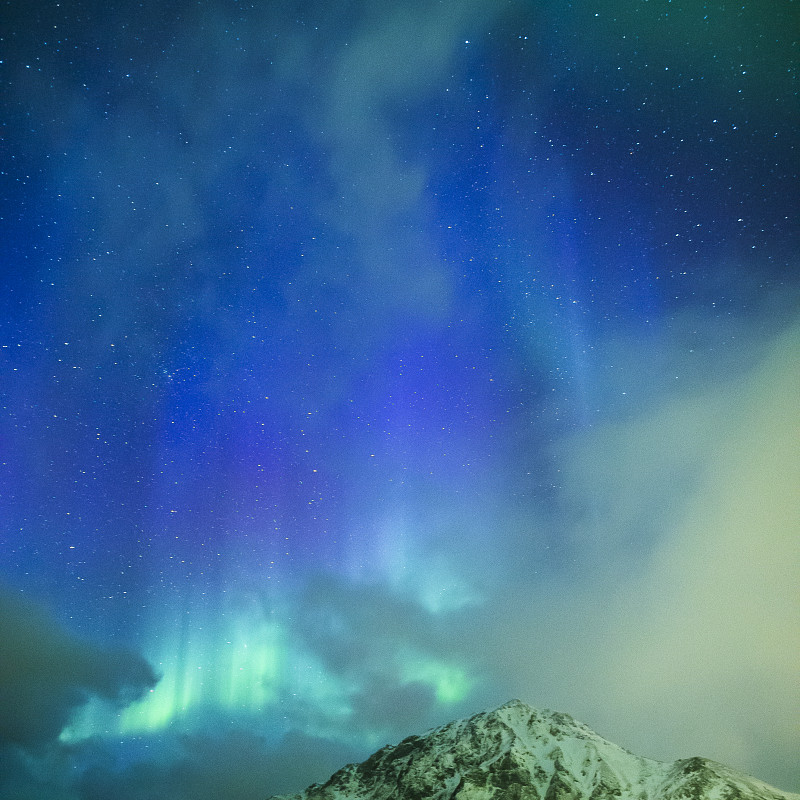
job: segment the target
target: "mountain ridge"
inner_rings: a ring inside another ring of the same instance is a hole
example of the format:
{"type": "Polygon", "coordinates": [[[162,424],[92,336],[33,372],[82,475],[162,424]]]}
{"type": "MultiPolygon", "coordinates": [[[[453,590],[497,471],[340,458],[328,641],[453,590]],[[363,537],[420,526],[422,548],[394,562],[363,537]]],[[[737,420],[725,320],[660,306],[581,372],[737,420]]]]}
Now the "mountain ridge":
{"type": "Polygon", "coordinates": [[[273,796],[267,800],[800,800],[799,794],[788,793],[719,763],[698,756],[666,763],[638,756],[609,741],[566,713],[535,709],[518,700],[511,700],[498,708],[453,721],[418,736],[412,735],[395,745],[384,746],[360,764],[348,764],[321,784],[313,784],[302,792],[273,796]]]}

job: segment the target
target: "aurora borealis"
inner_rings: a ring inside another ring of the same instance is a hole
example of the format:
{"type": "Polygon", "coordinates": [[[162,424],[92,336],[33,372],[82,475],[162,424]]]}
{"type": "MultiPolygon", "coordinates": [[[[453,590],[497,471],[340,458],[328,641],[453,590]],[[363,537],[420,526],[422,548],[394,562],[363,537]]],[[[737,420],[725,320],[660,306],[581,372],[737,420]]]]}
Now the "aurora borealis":
{"type": "Polygon", "coordinates": [[[795,2],[559,1],[167,0],[6,0],[1,7],[2,162],[0,220],[0,798],[49,800],[258,798],[303,787],[385,743],[517,697],[535,706],[566,711],[634,753],[667,760],[702,754],[799,792],[800,502],[800,275],[797,245],[797,10],[795,2]]]}

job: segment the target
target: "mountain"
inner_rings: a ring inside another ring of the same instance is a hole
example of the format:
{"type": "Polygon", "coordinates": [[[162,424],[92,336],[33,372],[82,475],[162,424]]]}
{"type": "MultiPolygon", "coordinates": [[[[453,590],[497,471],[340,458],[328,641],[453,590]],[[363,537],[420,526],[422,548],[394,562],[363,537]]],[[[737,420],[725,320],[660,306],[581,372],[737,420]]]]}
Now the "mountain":
{"type": "Polygon", "coordinates": [[[800,800],[800,795],[786,793],[715,762],[699,757],[665,763],[639,757],[604,739],[566,714],[536,710],[515,699],[495,710],[444,725],[421,736],[411,736],[396,745],[385,746],[360,764],[346,765],[323,784],[315,784],[298,794],[275,796],[270,800],[800,800]]]}

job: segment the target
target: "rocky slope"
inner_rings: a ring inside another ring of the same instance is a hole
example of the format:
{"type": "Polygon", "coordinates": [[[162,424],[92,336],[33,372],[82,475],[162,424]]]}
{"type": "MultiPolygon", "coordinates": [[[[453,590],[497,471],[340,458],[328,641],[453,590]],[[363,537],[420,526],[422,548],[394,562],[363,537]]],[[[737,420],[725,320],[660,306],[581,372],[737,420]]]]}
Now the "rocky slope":
{"type": "Polygon", "coordinates": [[[315,784],[299,794],[278,796],[271,800],[785,800],[800,800],[800,795],[785,793],[729,768],[700,757],[666,763],[638,757],[607,741],[566,714],[536,710],[518,701],[512,701],[495,710],[444,725],[422,736],[411,736],[396,745],[384,747],[360,764],[351,764],[336,772],[325,784],[315,784]]]}

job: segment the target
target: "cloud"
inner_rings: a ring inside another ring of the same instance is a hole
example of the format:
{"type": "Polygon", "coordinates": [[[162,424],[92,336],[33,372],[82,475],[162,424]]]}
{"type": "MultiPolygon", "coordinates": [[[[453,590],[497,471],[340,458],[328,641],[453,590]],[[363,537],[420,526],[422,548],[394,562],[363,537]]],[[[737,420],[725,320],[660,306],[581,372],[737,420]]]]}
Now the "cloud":
{"type": "Polygon", "coordinates": [[[44,610],[0,586],[0,744],[31,748],[51,743],[56,739],[75,711],[93,695],[115,705],[125,706],[158,681],[149,664],[141,657],[126,650],[105,648],[74,636],[65,630],[44,610]]]}
{"type": "MultiPolygon", "coordinates": [[[[466,39],[482,37],[503,13],[496,4],[476,0],[454,4],[401,3],[377,13],[365,3],[358,24],[347,31],[327,63],[318,93],[306,107],[305,125],[326,154],[326,171],[330,181],[328,197],[321,197],[316,210],[322,220],[355,244],[357,260],[343,271],[358,277],[359,309],[374,307],[373,323],[379,323],[386,311],[417,315],[440,321],[451,303],[452,275],[438,256],[430,223],[432,198],[427,196],[431,179],[429,157],[412,143],[419,131],[404,130],[397,122],[413,108],[421,109],[414,124],[435,131],[439,115],[457,100],[444,92],[448,78],[461,66],[466,39]],[[426,103],[434,103],[437,110],[428,116],[422,111],[426,103]]],[[[325,280],[333,286],[341,284],[340,269],[326,270],[325,280]]],[[[315,262],[314,282],[318,284],[324,264],[315,262]]]]}
{"type": "Polygon", "coordinates": [[[473,621],[469,612],[461,609],[435,613],[415,600],[397,594],[383,585],[351,582],[326,576],[318,576],[310,580],[296,615],[299,621],[297,632],[334,682],[349,687],[348,698],[352,712],[346,724],[351,734],[370,738],[376,735],[391,737],[429,726],[457,714],[460,703],[479,678],[471,671],[470,658],[465,657],[465,647],[473,621]]]}
{"type": "Polygon", "coordinates": [[[572,505],[571,559],[562,576],[509,588],[493,598],[495,626],[487,625],[488,648],[504,652],[497,665],[498,682],[535,703],[563,707],[636,753],[667,759],[699,754],[734,765],[786,789],[800,785],[794,754],[800,747],[796,721],[800,708],[800,687],[795,674],[800,648],[800,607],[796,589],[800,563],[800,495],[800,433],[796,411],[800,388],[800,325],[795,324],[774,339],[757,364],[731,380],[695,384],[690,393],[652,404],[637,417],[612,423],[559,445],[565,503],[572,505]]]}
{"type": "Polygon", "coordinates": [[[240,800],[261,800],[268,795],[296,790],[311,782],[324,780],[338,768],[356,757],[354,751],[336,742],[295,732],[290,733],[274,747],[263,736],[241,729],[235,729],[207,735],[182,737],[160,744],[161,753],[123,768],[109,764],[101,764],[85,770],[76,788],[80,800],[104,800],[112,796],[124,800],[144,800],[159,797],[168,797],[172,800],[217,800],[222,797],[240,800]]]}
{"type": "Polygon", "coordinates": [[[433,685],[422,681],[414,681],[398,685],[398,681],[379,677],[368,682],[353,700],[353,712],[368,726],[374,730],[387,730],[387,725],[392,731],[403,732],[424,727],[436,703],[436,693],[433,685]]]}
{"type": "Polygon", "coordinates": [[[123,707],[156,683],[157,678],[149,664],[139,656],[126,650],[103,647],[69,633],[44,609],[0,586],[0,795],[19,799],[54,800],[72,800],[76,797],[68,788],[77,753],[74,748],[59,742],[59,735],[77,711],[91,698],[99,698],[112,706],[123,707]]]}
{"type": "Polygon", "coordinates": [[[796,722],[800,709],[800,685],[797,680],[797,655],[800,651],[800,602],[797,595],[797,577],[800,572],[800,456],[797,399],[800,395],[800,326],[796,325],[777,339],[764,361],[733,391],[727,386],[725,407],[709,421],[705,445],[709,458],[695,485],[673,497],[681,512],[649,561],[642,577],[627,589],[627,605],[612,629],[617,645],[608,655],[611,682],[620,699],[640,709],[639,725],[656,746],[652,718],[665,720],[659,733],[669,736],[673,747],[687,748],[751,770],[757,763],[771,763],[776,771],[772,779],[783,785],[800,782],[800,773],[789,768],[800,745],[796,722]]]}
{"type": "Polygon", "coordinates": [[[432,643],[433,617],[413,601],[393,596],[384,586],[372,584],[355,584],[326,575],[319,575],[309,581],[300,610],[298,628],[308,643],[331,669],[340,674],[347,674],[354,670],[362,672],[373,666],[383,669],[397,659],[397,649],[404,646],[417,648],[432,643]]]}

